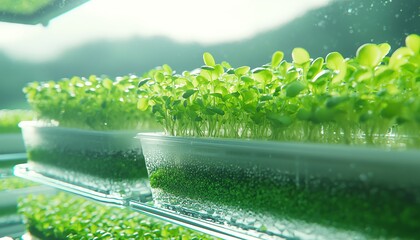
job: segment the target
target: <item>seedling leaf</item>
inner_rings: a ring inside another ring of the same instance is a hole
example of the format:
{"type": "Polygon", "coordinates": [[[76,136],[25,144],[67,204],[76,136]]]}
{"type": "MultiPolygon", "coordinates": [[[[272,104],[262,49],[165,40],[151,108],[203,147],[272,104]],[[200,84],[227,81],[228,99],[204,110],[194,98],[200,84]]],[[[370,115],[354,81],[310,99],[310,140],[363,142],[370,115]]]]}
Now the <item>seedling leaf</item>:
{"type": "Polygon", "coordinates": [[[215,61],[213,57],[209,52],[205,52],[203,55],[203,58],[205,65],[210,66],[214,66],[216,65],[215,61]]]}
{"type": "Polygon", "coordinates": [[[308,52],[303,48],[294,48],[292,51],[292,58],[294,63],[301,65],[305,63],[310,61],[310,56],[308,52]]]}

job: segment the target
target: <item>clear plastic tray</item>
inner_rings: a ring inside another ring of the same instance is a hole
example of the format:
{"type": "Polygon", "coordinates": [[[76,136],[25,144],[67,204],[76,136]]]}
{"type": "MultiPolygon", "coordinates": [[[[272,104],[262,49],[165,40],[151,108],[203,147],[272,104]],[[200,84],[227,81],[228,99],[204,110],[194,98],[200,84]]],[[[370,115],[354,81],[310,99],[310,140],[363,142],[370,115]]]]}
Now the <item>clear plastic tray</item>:
{"type": "Polygon", "coordinates": [[[28,164],[19,164],[14,169],[14,174],[19,177],[50,186],[62,190],[112,206],[122,207],[126,207],[134,211],[140,212],[151,216],[202,232],[224,239],[245,239],[249,240],[266,239],[271,239],[271,236],[259,233],[246,231],[238,228],[229,228],[225,225],[203,220],[188,216],[182,215],[176,212],[154,206],[150,198],[140,202],[139,199],[130,199],[120,198],[112,195],[108,195],[90,190],[79,186],[42,175],[29,169],[28,164]]]}
{"type": "Polygon", "coordinates": [[[414,150],[401,151],[352,146],[241,140],[177,137],[173,137],[156,134],[139,134],[150,178],[153,198],[156,205],[200,218],[286,238],[326,238],[330,239],[369,238],[414,238],[420,234],[420,222],[418,218],[420,211],[420,151],[414,150]]]}
{"type": "Polygon", "coordinates": [[[136,132],[132,131],[96,131],[76,129],[47,125],[37,122],[31,121],[20,123],[28,156],[28,162],[30,169],[40,174],[74,184],[86,188],[106,194],[129,198],[136,197],[140,198],[150,194],[150,190],[147,173],[141,149],[134,137],[136,136],[136,132]]]}
{"type": "MultiPolygon", "coordinates": [[[[0,191],[0,236],[9,236],[16,237],[20,236],[24,233],[25,229],[24,225],[23,225],[21,216],[18,213],[18,199],[27,195],[32,194],[51,194],[56,192],[58,190],[45,186],[28,186],[23,188],[13,189],[8,189],[0,191]]],[[[2,178],[0,181],[5,181],[2,178]]]]}

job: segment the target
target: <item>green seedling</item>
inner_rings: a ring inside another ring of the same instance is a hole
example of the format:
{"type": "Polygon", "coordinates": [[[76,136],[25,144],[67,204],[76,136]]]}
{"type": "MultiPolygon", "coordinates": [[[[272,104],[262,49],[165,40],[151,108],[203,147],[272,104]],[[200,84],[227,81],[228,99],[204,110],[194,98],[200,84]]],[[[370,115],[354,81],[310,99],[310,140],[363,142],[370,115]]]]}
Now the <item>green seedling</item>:
{"type": "Polygon", "coordinates": [[[18,125],[20,121],[30,120],[34,118],[34,113],[30,111],[26,110],[0,110],[0,134],[13,133],[21,133],[20,129],[18,125]]]}
{"type": "Polygon", "coordinates": [[[63,193],[53,195],[30,195],[19,200],[18,210],[23,217],[27,230],[32,235],[40,239],[143,239],[200,239],[204,240],[211,239],[218,239],[172,224],[168,223],[125,209],[100,205],[84,199],[63,193]]]}
{"type": "Polygon", "coordinates": [[[252,69],[248,66],[233,67],[228,63],[217,64],[213,56],[207,52],[203,55],[204,65],[195,73],[185,72],[181,75],[165,70],[165,66],[152,70],[141,79],[139,90],[143,96],[138,102],[138,110],[152,113],[170,135],[262,139],[286,141],[305,141],[327,143],[370,144],[389,147],[389,137],[390,131],[395,142],[391,147],[420,147],[418,135],[419,128],[417,112],[420,92],[419,86],[420,72],[419,35],[413,34],[407,37],[405,46],[398,48],[389,56],[391,49],[388,43],[375,44],[371,43],[362,45],[357,51],[355,58],[346,58],[337,52],[332,52],[324,58],[320,57],[311,60],[309,53],[303,48],[295,48],[292,52],[292,62],[285,61],[283,52],[279,51],[272,54],[271,63],[252,69]],[[394,111],[392,106],[400,106],[405,111],[394,111]]]}

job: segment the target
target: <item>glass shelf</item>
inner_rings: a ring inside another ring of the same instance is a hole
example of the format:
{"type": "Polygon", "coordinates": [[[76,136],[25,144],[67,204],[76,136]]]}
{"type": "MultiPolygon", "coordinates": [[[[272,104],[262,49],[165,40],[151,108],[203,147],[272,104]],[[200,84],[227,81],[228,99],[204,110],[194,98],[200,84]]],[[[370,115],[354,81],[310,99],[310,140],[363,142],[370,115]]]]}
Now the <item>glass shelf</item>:
{"type": "Polygon", "coordinates": [[[27,160],[27,154],[25,153],[8,153],[6,154],[0,154],[0,179],[6,177],[13,176],[13,166],[17,164],[25,163],[27,160]]]}
{"type": "MultiPolygon", "coordinates": [[[[225,225],[197,219],[193,217],[182,215],[172,211],[154,206],[152,202],[142,202],[138,200],[134,200],[127,198],[120,198],[91,190],[55,179],[40,174],[29,169],[27,164],[20,164],[15,166],[14,171],[15,176],[16,176],[53,187],[58,189],[109,205],[120,207],[125,207],[166,221],[221,238],[226,239],[247,239],[251,240],[258,239],[271,239],[271,236],[258,233],[248,232],[243,230],[225,226],[225,225]]],[[[277,237],[276,237],[276,239],[282,239],[277,237]]]]}

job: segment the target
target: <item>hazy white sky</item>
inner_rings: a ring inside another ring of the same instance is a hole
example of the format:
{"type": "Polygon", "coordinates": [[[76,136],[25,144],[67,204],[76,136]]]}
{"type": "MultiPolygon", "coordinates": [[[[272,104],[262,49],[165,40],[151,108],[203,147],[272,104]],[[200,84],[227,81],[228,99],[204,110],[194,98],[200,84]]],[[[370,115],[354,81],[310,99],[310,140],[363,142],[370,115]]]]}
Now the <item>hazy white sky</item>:
{"type": "Polygon", "coordinates": [[[45,61],[53,59],[64,51],[85,43],[101,39],[113,40],[118,39],[123,39],[135,36],[165,36],[177,41],[186,42],[197,42],[203,44],[214,44],[239,40],[253,36],[291,21],[308,11],[328,4],[332,0],[299,0],[295,1],[285,0],[214,0],[210,1],[188,0],[179,0],[175,1],[165,0],[142,1],[136,0],[92,0],[77,8],[52,20],[47,27],[6,23],[0,22],[0,50],[17,59],[36,61],[45,61]]]}

